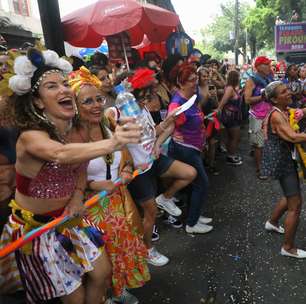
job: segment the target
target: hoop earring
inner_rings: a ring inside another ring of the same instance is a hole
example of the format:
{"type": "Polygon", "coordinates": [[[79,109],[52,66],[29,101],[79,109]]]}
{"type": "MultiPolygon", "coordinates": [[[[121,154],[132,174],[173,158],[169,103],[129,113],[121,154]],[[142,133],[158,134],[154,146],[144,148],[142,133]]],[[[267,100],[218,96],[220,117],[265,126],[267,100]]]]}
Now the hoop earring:
{"type": "Polygon", "coordinates": [[[30,108],[32,112],[34,115],[35,116],[41,120],[49,124],[50,124],[50,121],[49,120],[43,112],[43,115],[40,115],[36,110],[35,105],[34,107],[32,100],[30,103],[30,108]]]}
{"type": "Polygon", "coordinates": [[[75,111],[75,115],[78,116],[79,116],[79,111],[75,101],[74,100],[73,105],[75,111]]]}

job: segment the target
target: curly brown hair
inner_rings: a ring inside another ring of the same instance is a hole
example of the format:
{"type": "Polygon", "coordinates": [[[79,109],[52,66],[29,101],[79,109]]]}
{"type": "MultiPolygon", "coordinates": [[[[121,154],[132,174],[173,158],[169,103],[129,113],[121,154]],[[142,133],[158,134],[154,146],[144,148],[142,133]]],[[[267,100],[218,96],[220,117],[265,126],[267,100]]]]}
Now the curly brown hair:
{"type": "Polygon", "coordinates": [[[14,111],[9,99],[8,96],[0,96],[0,128],[12,128],[16,127],[16,124],[14,115],[14,111]]]}
{"type": "Polygon", "coordinates": [[[38,92],[30,93],[32,92],[19,96],[15,94],[10,97],[11,102],[13,107],[16,125],[16,126],[21,132],[29,130],[39,130],[47,132],[52,139],[59,141],[61,140],[55,126],[47,119],[42,119],[44,115],[41,110],[34,106],[34,97],[38,96],[38,92]]]}

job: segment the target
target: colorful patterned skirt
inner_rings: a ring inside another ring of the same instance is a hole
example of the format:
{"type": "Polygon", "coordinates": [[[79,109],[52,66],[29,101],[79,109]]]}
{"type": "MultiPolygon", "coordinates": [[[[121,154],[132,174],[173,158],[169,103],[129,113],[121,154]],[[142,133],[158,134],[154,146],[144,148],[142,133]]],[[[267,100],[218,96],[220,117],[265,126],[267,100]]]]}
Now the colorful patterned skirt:
{"type": "Polygon", "coordinates": [[[138,230],[133,227],[127,219],[127,216],[123,200],[127,197],[123,196],[125,192],[122,188],[119,190],[107,197],[101,199],[96,206],[88,210],[88,219],[96,225],[100,227],[105,233],[105,249],[111,260],[113,272],[112,281],[113,292],[114,296],[120,296],[124,287],[131,288],[137,288],[143,286],[150,278],[149,270],[146,262],[147,254],[147,250],[140,235],[138,230]]]}
{"type": "MultiPolygon", "coordinates": [[[[30,243],[17,250],[0,261],[0,287],[1,293],[7,293],[11,290],[15,291],[22,288],[26,291],[27,299],[28,303],[41,303],[43,301],[71,294],[82,284],[82,275],[94,269],[92,264],[100,255],[104,248],[103,233],[101,229],[94,227],[88,219],[83,220],[79,219],[77,223],[75,220],[56,229],[51,230],[36,238],[30,243]]],[[[50,220],[50,216],[41,215],[37,216],[25,210],[23,210],[12,200],[13,213],[4,228],[0,241],[0,246],[2,247],[17,239],[30,230],[50,220]]]]}

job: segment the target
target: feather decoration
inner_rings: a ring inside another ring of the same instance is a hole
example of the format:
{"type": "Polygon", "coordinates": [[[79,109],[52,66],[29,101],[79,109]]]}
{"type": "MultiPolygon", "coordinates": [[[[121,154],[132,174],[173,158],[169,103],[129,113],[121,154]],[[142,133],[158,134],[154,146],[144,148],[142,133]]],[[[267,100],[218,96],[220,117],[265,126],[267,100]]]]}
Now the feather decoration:
{"type": "Polygon", "coordinates": [[[27,56],[28,58],[31,62],[36,68],[39,68],[45,65],[45,60],[43,55],[41,51],[37,49],[33,48],[29,48],[27,52],[27,56]]]}
{"type": "Polygon", "coordinates": [[[128,78],[129,83],[131,83],[133,89],[142,89],[148,87],[154,83],[155,81],[155,72],[152,70],[148,68],[138,68],[132,76],[128,78]]]}

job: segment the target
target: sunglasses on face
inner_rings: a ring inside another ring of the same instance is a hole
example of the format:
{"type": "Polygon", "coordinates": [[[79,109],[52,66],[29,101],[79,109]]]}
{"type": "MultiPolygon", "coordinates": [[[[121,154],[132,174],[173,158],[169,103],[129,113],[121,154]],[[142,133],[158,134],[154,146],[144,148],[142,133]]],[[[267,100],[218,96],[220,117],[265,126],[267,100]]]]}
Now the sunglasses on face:
{"type": "Polygon", "coordinates": [[[106,98],[102,96],[97,96],[95,99],[91,97],[87,98],[82,101],[81,100],[81,104],[86,106],[90,106],[94,104],[96,102],[101,105],[104,105],[106,101],[106,98]]]}

